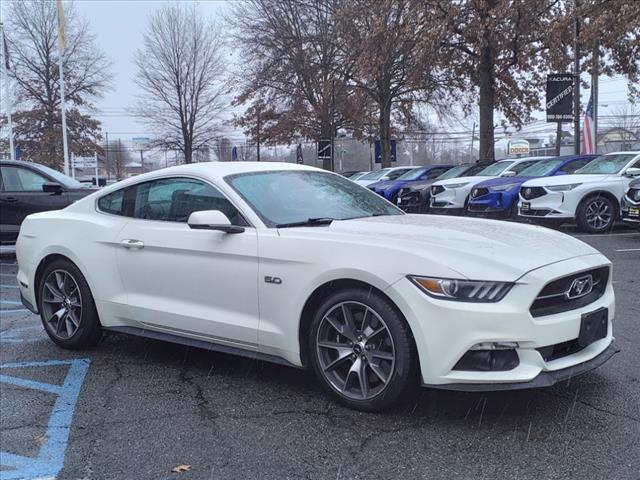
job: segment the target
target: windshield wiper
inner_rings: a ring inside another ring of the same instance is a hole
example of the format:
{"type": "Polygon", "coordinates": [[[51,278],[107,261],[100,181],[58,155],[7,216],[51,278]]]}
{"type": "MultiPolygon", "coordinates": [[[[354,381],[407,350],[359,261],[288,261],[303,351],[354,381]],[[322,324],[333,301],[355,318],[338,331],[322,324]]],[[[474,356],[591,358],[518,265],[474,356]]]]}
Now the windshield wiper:
{"type": "Polygon", "coordinates": [[[328,225],[332,223],[336,219],[328,217],[319,217],[317,218],[308,218],[307,220],[287,223],[276,224],[275,228],[284,228],[302,226],[315,226],[328,225]]]}

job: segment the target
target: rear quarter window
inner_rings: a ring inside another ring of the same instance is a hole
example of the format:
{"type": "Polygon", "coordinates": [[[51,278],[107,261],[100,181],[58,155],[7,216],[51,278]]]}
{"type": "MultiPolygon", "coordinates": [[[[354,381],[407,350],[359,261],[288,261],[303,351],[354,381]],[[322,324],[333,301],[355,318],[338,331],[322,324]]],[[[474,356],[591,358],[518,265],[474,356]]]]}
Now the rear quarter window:
{"type": "Polygon", "coordinates": [[[104,196],[98,199],[98,208],[101,212],[117,215],[123,215],[123,210],[124,196],[125,190],[121,189],[110,194],[104,196]]]}

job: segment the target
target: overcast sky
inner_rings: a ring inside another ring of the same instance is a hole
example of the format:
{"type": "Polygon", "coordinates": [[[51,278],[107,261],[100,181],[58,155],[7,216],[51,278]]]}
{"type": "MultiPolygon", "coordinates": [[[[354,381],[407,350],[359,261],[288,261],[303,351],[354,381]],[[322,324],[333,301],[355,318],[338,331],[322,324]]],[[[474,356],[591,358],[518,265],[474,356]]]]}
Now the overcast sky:
{"type": "MultiPolygon", "coordinates": [[[[104,131],[109,133],[109,138],[121,138],[129,141],[132,137],[150,135],[147,129],[126,111],[135,103],[136,86],[133,80],[136,73],[133,58],[134,50],[142,45],[142,36],[149,17],[163,2],[148,0],[75,0],[75,7],[88,19],[92,30],[97,37],[98,45],[113,63],[112,72],[114,76],[113,89],[96,103],[98,110],[95,115],[102,122],[104,131]]],[[[606,115],[618,111],[626,105],[627,86],[625,78],[600,78],[600,115],[606,115]]],[[[198,3],[204,15],[222,19],[222,15],[229,14],[230,2],[226,0],[203,0],[198,3]]],[[[527,129],[532,133],[538,133],[547,135],[547,131],[554,131],[554,126],[541,121],[527,129]]],[[[241,132],[234,132],[230,135],[234,141],[243,137],[241,132]]],[[[472,120],[466,119],[460,122],[470,130],[472,120]]],[[[589,90],[583,90],[583,105],[588,100],[589,90]]],[[[544,120],[544,114],[540,111],[535,117],[544,120]]]]}

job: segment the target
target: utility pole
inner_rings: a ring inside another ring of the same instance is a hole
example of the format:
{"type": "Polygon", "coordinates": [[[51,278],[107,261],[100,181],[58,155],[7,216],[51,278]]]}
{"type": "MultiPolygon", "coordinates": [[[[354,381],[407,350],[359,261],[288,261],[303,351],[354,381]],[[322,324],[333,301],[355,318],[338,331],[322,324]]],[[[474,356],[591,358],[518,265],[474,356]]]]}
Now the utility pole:
{"type": "Polygon", "coordinates": [[[335,157],[334,155],[335,135],[335,79],[332,79],[331,88],[331,150],[330,154],[331,164],[331,171],[334,172],[335,170],[335,165],[334,161],[335,157]]]}
{"type": "Polygon", "coordinates": [[[4,27],[2,23],[0,23],[0,36],[3,44],[1,49],[2,51],[2,73],[4,78],[5,92],[5,103],[7,115],[9,134],[10,159],[15,161],[15,151],[13,133],[13,128],[11,112],[12,108],[12,102],[9,93],[9,80],[7,71],[8,59],[6,55],[7,49],[5,43],[4,27]]]}
{"type": "Polygon", "coordinates": [[[142,174],[145,173],[144,170],[144,162],[143,151],[144,150],[140,149],[140,154],[141,168],[141,172],[142,174]]]}
{"type": "Polygon", "coordinates": [[[262,108],[258,107],[257,112],[257,161],[260,162],[260,127],[261,129],[260,121],[260,117],[261,109],[262,108]]]}
{"type": "Polygon", "coordinates": [[[578,16],[579,0],[574,0],[574,83],[574,154],[579,156],[580,152],[580,71],[580,48],[579,41],[580,25],[578,16]]]}
{"type": "Polygon", "coordinates": [[[562,129],[562,124],[561,122],[557,122],[556,140],[555,145],[555,156],[560,156],[561,143],[562,129]]]}
{"type": "Polygon", "coordinates": [[[105,132],[105,160],[107,175],[107,180],[110,180],[110,168],[109,149],[109,145],[108,132],[105,132]]]}
{"type": "Polygon", "coordinates": [[[600,42],[598,38],[596,38],[593,48],[592,57],[592,78],[591,82],[592,86],[592,98],[593,120],[594,153],[597,154],[598,128],[598,98],[599,64],[600,42]]]}
{"type": "Polygon", "coordinates": [[[474,157],[473,156],[473,150],[475,133],[476,123],[475,120],[473,124],[471,142],[469,155],[470,159],[470,161],[472,161],[474,157]]]}

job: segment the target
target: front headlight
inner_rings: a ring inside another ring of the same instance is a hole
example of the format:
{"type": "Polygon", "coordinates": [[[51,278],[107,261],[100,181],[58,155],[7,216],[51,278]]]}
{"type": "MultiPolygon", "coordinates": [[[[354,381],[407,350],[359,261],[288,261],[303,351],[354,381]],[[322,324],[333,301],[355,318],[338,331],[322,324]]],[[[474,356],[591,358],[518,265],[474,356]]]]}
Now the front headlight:
{"type": "Polygon", "coordinates": [[[467,185],[468,185],[469,182],[463,182],[465,183],[460,183],[444,185],[445,188],[448,189],[455,189],[463,187],[467,185]]]}
{"type": "Polygon", "coordinates": [[[572,184],[557,185],[551,186],[545,186],[546,189],[550,191],[556,192],[569,191],[581,185],[581,183],[576,183],[572,184]]]}
{"type": "Polygon", "coordinates": [[[490,190],[495,191],[506,191],[520,186],[520,183],[508,183],[510,184],[506,184],[494,186],[490,187],[490,190]]]}
{"type": "Polygon", "coordinates": [[[510,290],[514,284],[510,282],[481,281],[440,278],[417,276],[409,276],[408,278],[417,286],[431,297],[447,300],[488,303],[500,301],[510,290]]]}

